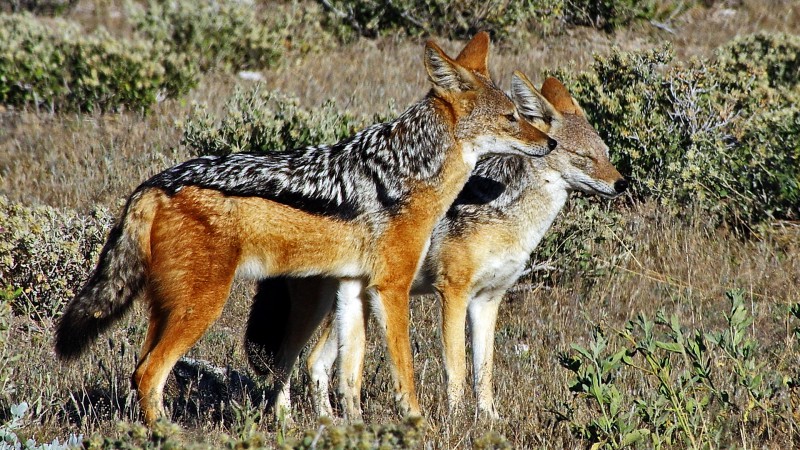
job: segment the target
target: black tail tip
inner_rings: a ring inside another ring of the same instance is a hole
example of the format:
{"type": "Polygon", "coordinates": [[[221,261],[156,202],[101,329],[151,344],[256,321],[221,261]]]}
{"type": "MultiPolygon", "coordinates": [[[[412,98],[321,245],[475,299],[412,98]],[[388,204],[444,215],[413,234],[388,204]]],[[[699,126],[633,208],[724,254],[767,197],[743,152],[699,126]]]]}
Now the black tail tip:
{"type": "Polygon", "coordinates": [[[78,359],[86,350],[89,344],[83,339],[78,338],[70,333],[67,332],[59,326],[56,331],[54,346],[55,353],[59,360],[66,362],[71,362],[78,359]]]}
{"type": "Polygon", "coordinates": [[[56,325],[54,346],[55,352],[59,359],[67,362],[76,360],[84,353],[85,353],[100,333],[101,329],[101,324],[94,318],[75,309],[68,307],[56,325]]]}

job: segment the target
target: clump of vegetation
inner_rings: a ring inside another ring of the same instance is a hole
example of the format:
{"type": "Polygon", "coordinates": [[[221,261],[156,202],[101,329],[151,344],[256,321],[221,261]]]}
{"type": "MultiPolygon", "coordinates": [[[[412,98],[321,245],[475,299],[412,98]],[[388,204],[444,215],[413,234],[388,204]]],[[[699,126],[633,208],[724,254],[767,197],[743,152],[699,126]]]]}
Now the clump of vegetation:
{"type": "Polygon", "coordinates": [[[652,19],[661,8],[670,9],[681,8],[686,2],[676,2],[653,0],[567,0],[563,0],[562,4],[563,12],[563,21],[569,24],[576,25],[590,26],[609,31],[625,25],[637,19],[652,19]]]}
{"type": "Polygon", "coordinates": [[[43,443],[39,444],[33,439],[26,439],[20,436],[25,426],[29,405],[25,402],[10,406],[10,419],[0,426],[0,447],[4,448],[17,449],[23,448],[27,450],[66,450],[77,447],[83,437],[71,433],[63,443],[57,438],[49,443],[43,443]]]}
{"type": "Polygon", "coordinates": [[[76,110],[81,111],[129,109],[146,111],[161,98],[178,96],[187,92],[197,81],[196,67],[186,57],[172,53],[163,45],[138,41],[118,40],[102,29],[88,36],[74,23],[62,20],[45,23],[28,14],[0,15],[0,103],[15,106],[33,105],[51,110],[76,110]]]}
{"type": "MultiPolygon", "coordinates": [[[[778,434],[786,436],[798,435],[798,424],[794,412],[800,398],[797,379],[792,377],[787,366],[769,363],[776,360],[772,352],[760,350],[760,344],[750,337],[752,319],[744,305],[744,291],[736,290],[726,292],[731,308],[725,315],[725,327],[718,331],[686,330],[676,317],[658,313],[654,322],[641,314],[620,330],[608,329],[598,324],[588,347],[572,344],[573,352],[560,354],[560,364],[574,375],[569,388],[575,395],[572,404],[562,405],[558,415],[570,428],[574,434],[594,448],[669,448],[676,446],[692,448],[727,447],[737,442],[738,431],[768,441],[778,434]],[[638,379],[645,385],[629,386],[623,380],[638,379]]],[[[789,312],[797,318],[799,309],[796,305],[789,312]]],[[[797,351],[799,340],[792,344],[797,351]]]]}
{"type": "Polygon", "coordinates": [[[221,119],[217,119],[203,107],[198,106],[184,125],[183,144],[188,146],[197,155],[213,154],[218,155],[244,151],[269,151],[302,147],[336,142],[350,135],[365,125],[364,120],[360,120],[349,114],[338,111],[334,102],[326,102],[322,107],[311,110],[300,107],[297,99],[285,96],[278,92],[265,90],[259,84],[247,91],[237,89],[226,105],[221,119]]]}
{"type": "MultiPolygon", "coordinates": [[[[11,302],[22,295],[22,288],[9,285],[4,286],[0,285],[0,404],[7,404],[11,396],[16,390],[13,373],[13,368],[15,364],[22,356],[14,351],[11,347],[10,339],[12,320],[12,315],[11,302]]],[[[1,282],[6,283],[3,279],[1,282]]]]}
{"type": "Polygon", "coordinates": [[[7,11],[16,13],[26,11],[38,14],[59,15],[67,12],[73,9],[79,0],[8,0],[0,7],[0,11],[7,11]]]}
{"type": "Polygon", "coordinates": [[[271,28],[263,18],[258,16],[253,5],[246,2],[205,0],[200,2],[178,2],[162,0],[150,0],[145,8],[136,7],[131,9],[131,19],[137,32],[147,40],[160,43],[169,48],[170,52],[185,55],[198,63],[202,71],[218,68],[239,70],[267,68],[276,63],[282,52],[282,34],[278,31],[281,27],[271,28]]]}
{"type": "Polygon", "coordinates": [[[591,26],[609,31],[639,19],[648,19],[667,14],[674,14],[697,2],[653,0],[605,0],[599,1],[577,0],[534,0],[486,1],[472,0],[456,2],[441,0],[401,0],[385,1],[363,0],[319,0],[326,8],[333,23],[356,34],[372,37],[389,32],[404,32],[412,35],[432,34],[464,39],[481,30],[490,31],[495,37],[502,38],[515,33],[521,29],[536,30],[545,33],[558,32],[571,25],[591,26]]]}
{"type": "Polygon", "coordinates": [[[457,38],[467,38],[481,30],[488,30],[500,35],[508,34],[514,26],[541,12],[542,8],[537,6],[553,3],[549,0],[498,2],[488,2],[473,0],[459,2],[407,0],[398,0],[382,2],[370,0],[340,0],[322,2],[327,8],[334,23],[357,34],[370,37],[389,32],[404,32],[412,35],[427,34],[439,34],[457,38]]]}
{"type": "Polygon", "coordinates": [[[653,50],[627,53],[616,51],[606,57],[597,56],[591,70],[579,74],[561,73],[609,146],[621,172],[631,176],[633,196],[654,198],[675,212],[699,209],[735,225],[750,226],[766,219],[793,219],[800,216],[800,146],[792,137],[800,133],[800,77],[796,77],[800,39],[795,36],[776,34],[740,38],[720,49],[716,58],[672,65],[672,52],[668,46],[653,50]]]}
{"type": "Polygon", "coordinates": [[[9,201],[5,196],[0,196],[0,278],[6,289],[4,297],[9,297],[14,312],[36,318],[57,316],[65,305],[75,294],[75,290],[87,278],[89,269],[94,266],[113,218],[110,212],[103,208],[97,208],[87,216],[46,206],[29,206],[9,201]]]}
{"type": "Polygon", "coordinates": [[[181,430],[178,425],[161,420],[155,423],[153,427],[149,429],[141,424],[122,422],[117,423],[117,437],[110,437],[96,434],[83,440],[82,444],[84,449],[91,450],[116,449],[122,448],[149,449],[190,448],[200,449],[209,447],[198,443],[191,444],[184,439],[181,430]]]}
{"type": "Polygon", "coordinates": [[[280,448],[297,450],[316,449],[357,449],[368,448],[395,449],[416,448],[422,441],[425,426],[423,418],[407,418],[404,422],[397,424],[379,424],[367,425],[360,423],[342,426],[334,426],[328,418],[321,418],[318,428],[308,430],[299,438],[288,438],[280,448]]]}

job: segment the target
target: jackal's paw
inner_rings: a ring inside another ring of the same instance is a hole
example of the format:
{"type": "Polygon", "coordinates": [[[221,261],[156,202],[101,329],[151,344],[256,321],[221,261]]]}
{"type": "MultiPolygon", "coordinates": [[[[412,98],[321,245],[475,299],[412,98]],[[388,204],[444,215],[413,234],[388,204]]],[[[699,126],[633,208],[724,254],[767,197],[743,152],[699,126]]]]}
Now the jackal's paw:
{"type": "Polygon", "coordinates": [[[478,406],[478,414],[480,418],[490,421],[499,421],[501,418],[493,404],[489,406],[478,406]]]}

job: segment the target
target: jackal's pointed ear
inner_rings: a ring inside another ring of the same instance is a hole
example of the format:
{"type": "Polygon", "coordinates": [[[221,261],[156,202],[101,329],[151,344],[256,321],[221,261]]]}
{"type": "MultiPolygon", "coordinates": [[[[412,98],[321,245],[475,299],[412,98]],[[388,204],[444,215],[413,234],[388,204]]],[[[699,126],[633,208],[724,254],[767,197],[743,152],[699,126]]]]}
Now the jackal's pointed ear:
{"type": "Polygon", "coordinates": [[[533,85],[526,75],[519,71],[515,71],[512,77],[512,87],[511,96],[519,111],[524,117],[535,124],[539,123],[550,124],[563,118],[559,112],[533,85]]]}
{"type": "Polygon", "coordinates": [[[488,69],[488,58],[490,43],[490,37],[487,32],[481,31],[471,39],[460,53],[456,59],[457,62],[468,69],[472,70],[488,78],[490,77],[488,69]]]}
{"type": "Polygon", "coordinates": [[[542,85],[541,93],[557,110],[563,113],[574,114],[585,116],[584,112],[577,102],[573,98],[564,85],[558,80],[552,77],[548,77],[542,85]]]}
{"type": "Polygon", "coordinates": [[[475,76],[466,68],[448,56],[432,41],[427,41],[425,49],[425,65],[429,78],[434,84],[437,89],[455,92],[463,92],[474,88],[477,84],[475,76]]]}

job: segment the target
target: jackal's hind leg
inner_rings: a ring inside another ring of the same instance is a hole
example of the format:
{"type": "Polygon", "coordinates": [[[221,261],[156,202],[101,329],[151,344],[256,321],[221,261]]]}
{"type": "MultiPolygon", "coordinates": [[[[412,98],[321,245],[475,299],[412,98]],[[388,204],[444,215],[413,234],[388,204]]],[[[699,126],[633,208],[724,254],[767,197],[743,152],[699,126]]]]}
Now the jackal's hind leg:
{"type": "Polygon", "coordinates": [[[150,296],[151,318],[143,351],[133,375],[133,383],[137,390],[145,421],[150,426],[160,417],[165,417],[163,402],[163,390],[168,376],[175,363],[200,339],[211,324],[219,317],[230,291],[234,268],[232,268],[227,276],[223,273],[219,275],[220,282],[192,283],[190,279],[183,282],[174,281],[175,289],[166,289],[150,296]]]}
{"type": "Polygon", "coordinates": [[[285,329],[285,336],[276,356],[277,360],[274,370],[273,379],[276,396],[274,400],[274,409],[277,416],[285,419],[289,418],[291,413],[290,386],[290,378],[298,357],[324,318],[331,310],[335,302],[337,290],[339,284],[337,279],[329,278],[308,278],[310,279],[289,280],[289,290],[292,302],[289,313],[289,322],[285,329]]]}
{"type": "Polygon", "coordinates": [[[363,418],[360,399],[363,375],[363,369],[366,347],[366,321],[369,315],[365,311],[366,303],[364,299],[364,281],[356,279],[344,279],[340,281],[334,325],[338,339],[339,369],[339,392],[344,411],[344,416],[347,421],[359,421],[363,418]]]}
{"type": "Polygon", "coordinates": [[[332,318],[326,323],[319,339],[310,353],[306,362],[312,385],[312,393],[315,410],[318,416],[324,416],[333,417],[333,409],[330,402],[330,377],[332,373],[334,365],[338,358],[339,342],[337,329],[334,317],[330,317],[332,318]]]}

